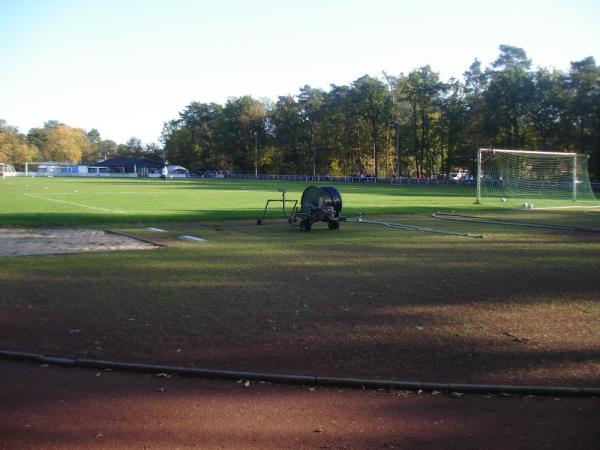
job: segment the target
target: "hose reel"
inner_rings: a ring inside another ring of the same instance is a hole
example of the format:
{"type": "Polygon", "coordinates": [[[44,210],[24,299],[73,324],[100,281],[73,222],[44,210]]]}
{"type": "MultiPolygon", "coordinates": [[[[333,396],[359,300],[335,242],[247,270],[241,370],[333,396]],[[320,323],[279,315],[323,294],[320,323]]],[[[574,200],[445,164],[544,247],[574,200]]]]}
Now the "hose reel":
{"type": "Polygon", "coordinates": [[[309,186],[303,192],[299,206],[297,200],[289,200],[285,199],[285,189],[279,189],[282,194],[282,199],[278,200],[274,199],[268,200],[265,206],[262,217],[257,220],[257,224],[261,225],[264,221],[269,204],[273,202],[282,202],[283,214],[291,225],[298,225],[301,231],[310,231],[314,223],[319,221],[326,222],[330,230],[339,230],[339,224],[343,219],[341,215],[342,205],[342,199],[338,190],[333,186],[309,186]],[[285,208],[287,202],[293,202],[291,213],[287,216],[285,208]]]}
{"type": "MultiPolygon", "coordinates": [[[[326,222],[330,230],[339,230],[340,222],[363,224],[380,225],[392,228],[436,234],[459,236],[473,238],[484,238],[483,234],[477,234],[448,230],[444,230],[414,225],[370,220],[365,220],[363,212],[353,216],[345,217],[341,216],[342,206],[342,199],[338,190],[333,186],[309,186],[303,192],[299,205],[297,200],[290,200],[285,198],[285,189],[278,189],[282,194],[282,199],[269,199],[265,206],[262,217],[257,220],[257,225],[262,225],[270,202],[281,202],[284,216],[290,225],[297,225],[301,231],[307,232],[311,230],[313,223],[321,221],[326,222]],[[286,202],[294,203],[288,217],[286,213],[286,202]]],[[[438,213],[434,218],[444,218],[438,213]]]]}
{"type": "Polygon", "coordinates": [[[339,228],[340,216],[342,208],[342,200],[339,191],[333,186],[322,186],[324,187],[309,186],[304,191],[301,198],[301,209],[295,212],[295,221],[300,221],[299,227],[301,231],[310,231],[311,227],[314,222],[322,221],[327,223],[330,230],[335,230],[339,228]]]}

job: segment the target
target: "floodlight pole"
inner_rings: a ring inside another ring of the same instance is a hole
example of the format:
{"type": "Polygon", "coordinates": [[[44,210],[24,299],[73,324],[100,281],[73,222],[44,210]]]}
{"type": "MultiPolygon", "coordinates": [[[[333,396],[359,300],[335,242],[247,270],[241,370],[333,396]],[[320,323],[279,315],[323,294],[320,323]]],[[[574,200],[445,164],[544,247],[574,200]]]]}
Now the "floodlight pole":
{"type": "Polygon", "coordinates": [[[573,183],[572,190],[572,200],[576,202],[577,193],[577,189],[576,185],[577,179],[577,154],[573,155],[573,164],[572,179],[573,177],[572,185],[573,183]]]}
{"type": "Polygon", "coordinates": [[[400,153],[399,147],[400,139],[399,141],[400,120],[396,119],[395,123],[396,131],[396,174],[399,179],[400,177],[400,168],[401,170],[400,153]]]}
{"type": "Polygon", "coordinates": [[[316,147],[314,143],[313,141],[312,143],[312,139],[311,137],[311,142],[313,153],[313,177],[317,176],[316,175],[316,147]]]}
{"type": "Polygon", "coordinates": [[[255,156],[254,162],[255,174],[255,178],[257,178],[258,174],[258,160],[257,155],[258,157],[257,148],[257,132],[255,131],[253,131],[254,138],[255,156]]]}

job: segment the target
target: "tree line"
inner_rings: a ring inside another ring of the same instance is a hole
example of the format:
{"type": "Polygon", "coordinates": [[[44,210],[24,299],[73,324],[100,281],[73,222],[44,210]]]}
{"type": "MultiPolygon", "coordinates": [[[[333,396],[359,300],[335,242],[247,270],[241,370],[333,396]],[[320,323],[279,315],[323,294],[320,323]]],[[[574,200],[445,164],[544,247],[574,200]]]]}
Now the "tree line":
{"type": "Polygon", "coordinates": [[[111,140],[102,140],[97,129],[92,129],[88,132],[79,128],[74,128],[55,120],[46,121],[43,127],[37,128],[31,128],[27,134],[21,134],[16,127],[9,125],[6,120],[0,118],[0,162],[10,163],[20,165],[26,162],[45,161],[92,163],[110,156],[151,156],[162,158],[163,152],[161,147],[154,143],[143,145],[140,139],[133,137],[124,144],[118,144],[111,140]]]}
{"type": "Polygon", "coordinates": [[[161,146],[154,144],[144,146],[134,137],[126,144],[117,145],[111,141],[102,141],[96,129],[87,133],[52,121],[40,129],[33,129],[25,136],[9,130],[0,121],[0,159],[11,160],[2,154],[8,138],[15,153],[57,159],[70,149],[82,149],[63,156],[84,159],[100,154],[135,155],[154,155],[193,169],[227,169],[238,173],[305,174],[336,175],[359,174],[389,176],[433,177],[446,175],[457,168],[474,170],[476,153],[479,147],[571,151],[589,155],[592,178],[600,179],[600,69],[592,56],[572,63],[568,72],[545,68],[532,69],[532,63],[523,49],[501,44],[498,57],[488,68],[476,59],[460,79],[441,80],[439,74],[428,65],[397,76],[384,74],[380,77],[364,76],[347,85],[331,85],[328,91],[308,86],[301,87],[297,95],[281,96],[275,101],[247,96],[231,98],[224,104],[192,102],[181,111],[178,117],[165,123],[161,135],[161,146]],[[88,140],[89,144],[79,145],[77,135],[88,140]]]}
{"type": "Polygon", "coordinates": [[[192,102],[173,120],[165,124],[162,139],[167,157],[191,167],[217,167],[242,172],[345,175],[362,173],[379,176],[433,177],[458,168],[474,169],[477,148],[481,147],[576,151],[589,155],[591,173],[600,179],[600,69],[592,56],[572,63],[568,73],[546,68],[533,69],[524,49],[501,44],[498,58],[486,69],[476,59],[460,80],[453,78],[446,82],[428,65],[398,76],[384,74],[380,79],[366,75],[345,86],[332,85],[329,91],[303,86],[296,96],[280,96],[276,102],[255,99],[249,96],[230,99],[224,104],[192,102]]]}

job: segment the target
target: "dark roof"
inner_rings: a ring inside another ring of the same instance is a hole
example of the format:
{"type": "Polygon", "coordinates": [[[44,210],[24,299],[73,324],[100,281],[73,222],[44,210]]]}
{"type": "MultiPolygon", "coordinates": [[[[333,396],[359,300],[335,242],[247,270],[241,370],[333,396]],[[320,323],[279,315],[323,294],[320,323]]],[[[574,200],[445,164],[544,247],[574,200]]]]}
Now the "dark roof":
{"type": "Polygon", "coordinates": [[[163,161],[153,159],[138,157],[118,157],[114,158],[109,158],[98,162],[95,164],[111,168],[112,167],[133,167],[134,165],[138,168],[147,167],[152,167],[156,168],[161,167],[164,165],[163,161]]]}

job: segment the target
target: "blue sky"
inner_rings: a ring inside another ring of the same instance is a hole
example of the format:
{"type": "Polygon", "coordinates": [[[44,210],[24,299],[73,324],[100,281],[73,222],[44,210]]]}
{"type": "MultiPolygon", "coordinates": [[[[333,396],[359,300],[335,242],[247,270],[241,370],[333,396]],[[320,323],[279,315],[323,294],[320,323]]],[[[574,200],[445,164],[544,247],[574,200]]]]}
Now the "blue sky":
{"type": "Polygon", "coordinates": [[[329,89],[330,84],[348,84],[365,74],[380,76],[383,71],[396,76],[429,63],[446,80],[452,76],[460,78],[476,57],[486,66],[497,57],[500,43],[523,47],[535,65],[568,71],[570,62],[592,55],[600,64],[600,4],[597,0],[545,1],[534,0],[474,1],[310,0],[298,1],[252,0],[87,1],[55,0],[0,0],[0,117],[25,132],[53,118],[75,127],[99,129],[102,138],[122,143],[134,136],[146,143],[157,141],[163,125],[192,101],[225,103],[228,97],[248,95],[276,100],[278,95],[295,94],[303,84],[329,89]]]}

